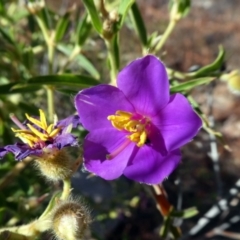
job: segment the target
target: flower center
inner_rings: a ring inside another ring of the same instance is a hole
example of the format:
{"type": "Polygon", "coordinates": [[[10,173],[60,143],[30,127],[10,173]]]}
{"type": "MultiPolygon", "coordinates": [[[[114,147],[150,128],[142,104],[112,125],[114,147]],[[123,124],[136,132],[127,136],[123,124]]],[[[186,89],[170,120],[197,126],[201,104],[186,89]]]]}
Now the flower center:
{"type": "Polygon", "coordinates": [[[41,109],[39,110],[40,114],[40,118],[39,120],[31,117],[27,114],[26,115],[28,121],[30,122],[26,124],[27,128],[21,123],[19,121],[15,116],[11,116],[11,118],[15,124],[21,128],[22,129],[16,129],[12,128],[12,131],[16,133],[15,136],[20,138],[23,142],[27,143],[31,148],[39,147],[43,148],[45,146],[45,142],[48,141],[53,141],[54,137],[56,137],[59,132],[60,132],[61,128],[61,127],[54,128],[54,124],[47,125],[46,118],[44,113],[41,109]]]}
{"type": "Polygon", "coordinates": [[[149,131],[150,125],[150,119],[146,117],[139,114],[133,114],[128,112],[122,111],[117,111],[115,115],[111,115],[106,118],[110,120],[113,126],[120,131],[125,131],[128,133],[127,138],[136,143],[137,146],[139,147],[143,146],[146,142],[149,131]]]}

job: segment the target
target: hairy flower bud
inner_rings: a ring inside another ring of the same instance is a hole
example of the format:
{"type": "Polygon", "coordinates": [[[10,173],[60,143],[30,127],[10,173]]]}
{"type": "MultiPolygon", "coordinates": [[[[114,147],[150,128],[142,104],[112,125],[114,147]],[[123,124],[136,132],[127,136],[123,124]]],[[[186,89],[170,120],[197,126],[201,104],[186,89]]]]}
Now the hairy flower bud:
{"type": "Polygon", "coordinates": [[[71,177],[72,173],[73,173],[72,168],[72,163],[71,158],[65,149],[57,150],[59,149],[50,149],[50,151],[42,155],[41,158],[37,158],[35,161],[37,167],[46,178],[53,181],[63,180],[68,178],[71,177]]]}
{"type": "Polygon", "coordinates": [[[57,239],[62,240],[78,240],[82,239],[84,233],[90,222],[90,217],[89,212],[84,204],[76,202],[77,201],[72,200],[68,200],[68,201],[63,202],[58,205],[53,213],[52,224],[52,229],[54,234],[57,239]]]}

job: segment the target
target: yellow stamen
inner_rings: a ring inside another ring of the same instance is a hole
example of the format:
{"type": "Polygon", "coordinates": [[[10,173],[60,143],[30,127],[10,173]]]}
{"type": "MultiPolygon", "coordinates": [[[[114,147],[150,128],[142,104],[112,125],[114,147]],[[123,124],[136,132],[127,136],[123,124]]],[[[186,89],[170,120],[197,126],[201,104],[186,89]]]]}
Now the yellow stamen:
{"type": "Polygon", "coordinates": [[[27,124],[27,125],[32,132],[38,137],[42,140],[45,141],[47,140],[47,135],[43,133],[42,133],[29,124],[27,124]]]}
{"type": "Polygon", "coordinates": [[[30,147],[34,147],[36,143],[41,145],[45,142],[49,140],[50,141],[60,133],[61,127],[54,128],[54,124],[52,124],[48,125],[46,119],[44,112],[41,109],[39,110],[40,114],[40,120],[34,118],[29,116],[27,113],[26,116],[30,123],[27,124],[28,129],[16,129],[12,128],[12,131],[16,133],[16,137],[18,137],[22,139],[22,141],[29,145],[30,147]]]}
{"type": "Polygon", "coordinates": [[[43,111],[44,110],[39,109],[40,115],[40,121],[42,124],[42,128],[45,130],[48,128],[45,115],[43,111]]]}
{"type": "Polygon", "coordinates": [[[128,112],[122,111],[117,111],[115,115],[111,115],[106,118],[111,121],[112,125],[117,129],[121,131],[126,131],[130,134],[126,137],[133,142],[135,142],[138,147],[142,146],[146,143],[147,139],[148,131],[150,123],[150,120],[146,117],[139,115],[134,116],[133,114],[128,112]]]}

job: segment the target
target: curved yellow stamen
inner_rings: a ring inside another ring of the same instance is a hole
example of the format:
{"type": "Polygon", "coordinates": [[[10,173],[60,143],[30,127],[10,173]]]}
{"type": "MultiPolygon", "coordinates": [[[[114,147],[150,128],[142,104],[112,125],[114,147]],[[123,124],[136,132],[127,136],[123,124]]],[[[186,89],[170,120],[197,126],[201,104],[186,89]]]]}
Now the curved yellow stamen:
{"type": "Polygon", "coordinates": [[[34,118],[29,116],[30,115],[26,114],[26,117],[30,123],[27,124],[28,129],[16,129],[12,128],[12,131],[16,133],[16,137],[17,137],[21,138],[23,142],[27,143],[30,147],[34,147],[36,143],[37,144],[43,145],[45,141],[52,141],[52,139],[58,135],[61,130],[61,127],[54,128],[54,124],[52,124],[48,125],[46,119],[44,112],[41,109],[39,110],[40,114],[40,120],[34,118]]]}

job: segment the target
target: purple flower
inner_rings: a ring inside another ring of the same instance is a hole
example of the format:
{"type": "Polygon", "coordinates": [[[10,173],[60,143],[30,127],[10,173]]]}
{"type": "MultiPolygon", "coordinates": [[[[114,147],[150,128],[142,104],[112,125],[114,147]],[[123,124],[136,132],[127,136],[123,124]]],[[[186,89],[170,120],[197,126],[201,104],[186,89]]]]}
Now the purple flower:
{"type": "Polygon", "coordinates": [[[148,56],[135,60],[121,71],[117,78],[117,87],[106,85],[101,85],[80,91],[75,98],[75,105],[81,120],[82,124],[89,132],[84,141],[84,164],[87,170],[107,180],[111,180],[117,178],[123,174],[128,178],[140,182],[150,184],[160,183],[176,168],[180,161],[181,155],[179,148],[191,140],[197,134],[203,122],[193,110],[186,98],[180,94],[169,95],[169,83],[165,67],[156,57],[149,55],[148,56]]]}
{"type": "Polygon", "coordinates": [[[47,124],[45,115],[43,111],[39,110],[40,114],[40,118],[31,117],[26,114],[27,119],[24,123],[20,123],[18,119],[14,116],[11,117],[14,122],[20,129],[17,130],[12,128],[13,132],[15,132],[16,136],[20,138],[24,143],[17,143],[13,145],[8,145],[4,147],[0,148],[0,158],[3,158],[7,153],[11,153],[15,155],[16,160],[22,160],[29,156],[41,157],[45,154],[47,154],[53,150],[59,150],[65,147],[70,146],[77,146],[78,142],[75,136],[70,133],[72,129],[77,127],[80,123],[78,115],[68,117],[68,118],[59,121],[55,124],[47,124]]]}

